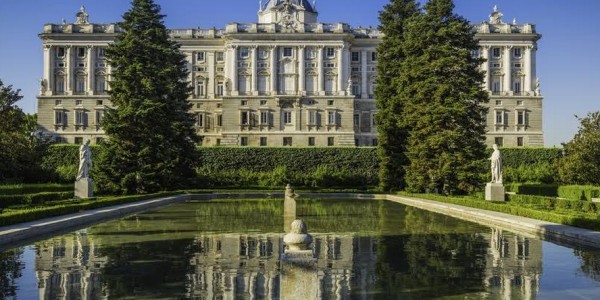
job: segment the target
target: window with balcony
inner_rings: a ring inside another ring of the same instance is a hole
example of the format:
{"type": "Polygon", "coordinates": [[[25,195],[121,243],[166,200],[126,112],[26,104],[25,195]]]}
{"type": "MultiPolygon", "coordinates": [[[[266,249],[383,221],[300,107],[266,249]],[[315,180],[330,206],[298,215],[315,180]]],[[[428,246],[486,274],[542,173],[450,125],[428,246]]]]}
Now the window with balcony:
{"type": "Polygon", "coordinates": [[[334,111],[328,111],[327,114],[327,125],[336,125],[336,112],[334,111]]]}
{"type": "Polygon", "coordinates": [[[87,114],[85,110],[81,109],[75,111],[75,125],[82,126],[87,126],[87,114]]]}
{"type": "Polygon", "coordinates": [[[63,110],[56,110],[54,116],[54,123],[55,125],[64,126],[67,124],[67,113],[63,110]]]}
{"type": "Polygon", "coordinates": [[[201,97],[205,96],[205,82],[204,78],[198,78],[196,81],[196,88],[195,93],[197,97],[201,97]]]}
{"type": "Polygon", "coordinates": [[[285,125],[292,125],[292,112],[290,111],[285,111],[281,114],[283,114],[283,121],[285,125]]]}
{"type": "Polygon", "coordinates": [[[240,124],[243,125],[250,125],[250,111],[242,111],[240,114],[240,124]]]}
{"type": "Polygon", "coordinates": [[[224,82],[222,81],[218,81],[216,87],[216,96],[218,97],[222,97],[224,94],[224,82]]]}
{"type": "Polygon", "coordinates": [[[516,124],[519,125],[523,126],[527,126],[529,122],[529,116],[528,112],[523,110],[519,110],[518,112],[517,110],[517,120],[516,124]]]}

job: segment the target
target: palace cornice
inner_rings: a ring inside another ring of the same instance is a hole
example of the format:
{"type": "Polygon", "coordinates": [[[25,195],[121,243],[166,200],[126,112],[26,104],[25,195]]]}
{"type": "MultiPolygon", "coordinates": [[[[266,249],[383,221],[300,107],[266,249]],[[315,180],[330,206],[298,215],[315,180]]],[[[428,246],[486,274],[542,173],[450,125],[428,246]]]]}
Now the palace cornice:
{"type": "Polygon", "coordinates": [[[511,41],[509,42],[516,41],[538,41],[543,36],[540,34],[532,34],[510,33],[475,33],[475,39],[479,41],[511,41]]]}

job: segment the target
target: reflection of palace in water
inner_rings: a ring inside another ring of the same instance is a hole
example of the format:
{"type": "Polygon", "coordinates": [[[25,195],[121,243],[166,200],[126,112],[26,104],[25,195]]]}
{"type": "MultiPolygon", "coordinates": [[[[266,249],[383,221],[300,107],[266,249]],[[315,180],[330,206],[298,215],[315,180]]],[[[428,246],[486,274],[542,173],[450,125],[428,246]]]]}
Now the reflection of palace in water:
{"type": "MultiPolygon", "coordinates": [[[[189,260],[185,297],[195,299],[231,299],[280,298],[280,255],[283,251],[282,234],[276,233],[258,234],[215,234],[197,235],[191,243],[194,253],[189,260]]],[[[94,243],[94,238],[82,230],[73,234],[55,238],[37,245],[36,267],[40,299],[109,299],[111,291],[101,280],[104,266],[111,262],[108,256],[101,257],[98,250],[103,246],[94,243]]],[[[319,293],[323,299],[345,299],[350,292],[356,297],[366,299],[372,298],[367,292],[376,282],[377,247],[380,240],[376,237],[360,237],[349,234],[315,234],[314,251],[318,260],[319,293]],[[357,295],[356,291],[365,291],[364,295],[357,295]]],[[[542,267],[542,242],[492,228],[491,235],[484,235],[490,243],[486,257],[486,269],[482,285],[489,295],[510,299],[534,299],[537,294],[542,267]]]]}
{"type": "Polygon", "coordinates": [[[501,229],[492,228],[492,232],[490,242],[490,246],[488,252],[486,272],[486,283],[489,291],[495,294],[499,294],[508,299],[535,299],[540,285],[540,276],[542,272],[542,242],[537,239],[532,239],[514,234],[504,234],[501,229]]]}

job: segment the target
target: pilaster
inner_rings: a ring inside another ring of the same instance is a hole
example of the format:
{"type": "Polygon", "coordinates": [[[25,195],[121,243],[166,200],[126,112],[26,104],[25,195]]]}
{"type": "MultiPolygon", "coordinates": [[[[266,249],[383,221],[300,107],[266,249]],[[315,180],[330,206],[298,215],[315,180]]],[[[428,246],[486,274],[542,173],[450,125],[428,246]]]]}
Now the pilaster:
{"type": "Polygon", "coordinates": [[[305,95],[305,45],[300,45],[298,51],[298,56],[299,66],[298,71],[299,75],[298,80],[298,94],[301,95],[305,95]]]}
{"type": "Polygon", "coordinates": [[[216,79],[215,65],[216,57],[215,52],[212,52],[212,51],[207,53],[208,71],[208,75],[207,82],[205,87],[206,91],[205,93],[209,98],[214,99],[215,95],[215,77],[216,79]]]}
{"type": "Polygon", "coordinates": [[[338,72],[337,81],[337,94],[340,95],[344,95],[344,65],[343,63],[344,59],[343,60],[344,54],[344,47],[343,45],[337,48],[337,63],[338,67],[337,74],[338,72]]]}
{"type": "Polygon", "coordinates": [[[70,46],[66,46],[65,68],[66,70],[65,79],[65,83],[66,87],[65,90],[65,94],[70,95],[74,94],[73,93],[72,84],[74,73],[72,67],[72,47],[70,46]]]}
{"type": "Polygon", "coordinates": [[[490,69],[490,63],[489,59],[490,55],[490,46],[486,45],[481,48],[483,59],[485,60],[482,64],[482,70],[485,72],[484,77],[484,86],[486,91],[490,91],[491,90],[490,83],[490,78],[491,74],[490,69]]]}
{"type": "Polygon", "coordinates": [[[257,48],[256,46],[252,46],[250,50],[251,60],[251,69],[252,67],[251,76],[251,91],[252,95],[258,95],[257,82],[258,78],[257,61],[257,48]]]}
{"type": "Polygon", "coordinates": [[[87,86],[87,94],[90,95],[94,95],[95,89],[95,61],[94,57],[95,51],[94,52],[95,47],[91,46],[87,46],[87,65],[88,63],[87,70],[88,74],[87,81],[88,79],[87,86]]]}
{"type": "Polygon", "coordinates": [[[532,63],[531,54],[533,46],[526,46],[524,50],[524,65],[525,69],[524,86],[524,90],[527,94],[531,93],[533,89],[532,84],[533,80],[532,79],[532,63]]]}
{"type": "Polygon", "coordinates": [[[324,68],[323,57],[324,47],[319,45],[318,50],[318,71],[318,93],[319,95],[323,95],[325,94],[324,87],[324,68]]]}
{"type": "Polygon", "coordinates": [[[504,66],[504,89],[503,89],[506,93],[511,94],[512,88],[512,65],[511,52],[512,46],[505,46],[504,49],[504,60],[503,58],[504,66]]]}
{"type": "Polygon", "coordinates": [[[271,49],[271,54],[270,52],[271,57],[270,74],[271,74],[270,79],[271,83],[270,84],[271,94],[275,96],[278,92],[278,88],[277,84],[278,74],[277,64],[278,58],[278,50],[277,46],[272,46],[271,49]]]}
{"type": "Polygon", "coordinates": [[[361,98],[363,99],[367,99],[368,97],[368,87],[367,68],[367,64],[368,54],[366,50],[362,50],[361,53],[361,98]]]}
{"type": "Polygon", "coordinates": [[[52,71],[55,66],[53,59],[52,52],[53,54],[52,47],[48,45],[44,45],[43,49],[44,63],[44,71],[42,80],[44,81],[43,84],[45,84],[45,89],[46,90],[42,89],[40,94],[43,95],[47,93],[51,95],[54,88],[53,85],[54,84],[53,80],[52,71]]]}
{"type": "Polygon", "coordinates": [[[193,94],[193,98],[195,98],[199,95],[196,94],[196,80],[194,80],[194,69],[193,65],[194,61],[194,52],[185,52],[186,60],[186,66],[188,70],[188,77],[187,79],[190,83],[193,89],[192,96],[193,94]]]}

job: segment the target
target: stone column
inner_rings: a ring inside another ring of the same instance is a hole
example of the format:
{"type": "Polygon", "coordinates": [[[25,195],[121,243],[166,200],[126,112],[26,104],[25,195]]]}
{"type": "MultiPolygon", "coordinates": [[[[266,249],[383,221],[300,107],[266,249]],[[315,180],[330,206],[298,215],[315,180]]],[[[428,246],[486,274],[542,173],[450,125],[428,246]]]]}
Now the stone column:
{"type": "Polygon", "coordinates": [[[238,84],[238,50],[237,46],[233,46],[232,64],[233,66],[232,71],[233,69],[231,80],[231,88],[232,90],[231,95],[235,96],[239,95],[238,84]]]}
{"type": "Polygon", "coordinates": [[[363,99],[367,99],[368,97],[368,85],[367,70],[367,66],[368,54],[366,50],[362,50],[361,53],[361,98],[363,99]]]}
{"type": "Polygon", "coordinates": [[[71,95],[73,90],[72,88],[72,84],[74,73],[73,74],[72,63],[72,56],[71,58],[72,50],[71,52],[72,48],[71,46],[67,46],[65,50],[65,67],[66,71],[65,78],[65,94],[70,95],[71,95]]]}
{"type": "Polygon", "coordinates": [[[215,83],[216,71],[215,73],[216,56],[215,52],[209,52],[207,53],[208,65],[208,76],[205,88],[205,97],[202,98],[210,97],[208,98],[213,99],[214,99],[215,93],[215,83]]]}
{"type": "MultiPolygon", "coordinates": [[[[342,52],[343,53],[342,62],[342,70],[343,78],[342,78],[344,85],[342,88],[344,91],[347,89],[347,85],[348,81],[351,77],[350,75],[351,71],[350,60],[350,50],[349,45],[345,45],[342,52]]],[[[351,93],[346,95],[346,96],[350,96],[352,94],[351,93]]]]}
{"type": "Polygon", "coordinates": [[[274,95],[278,94],[278,88],[277,84],[278,74],[277,64],[278,58],[278,49],[276,46],[272,46],[271,51],[271,64],[270,69],[271,77],[270,75],[271,85],[270,83],[271,94],[274,95]]]}
{"type": "Polygon", "coordinates": [[[87,60],[88,68],[87,66],[88,73],[87,94],[90,95],[94,95],[95,93],[95,59],[94,54],[95,56],[95,50],[94,52],[95,47],[91,46],[87,46],[87,60]]]}
{"type": "Polygon", "coordinates": [[[42,96],[47,93],[51,95],[54,89],[53,85],[54,83],[53,76],[51,71],[55,68],[54,64],[52,47],[48,45],[44,45],[43,49],[44,63],[44,71],[42,80],[44,80],[46,85],[46,89],[45,93],[41,93],[42,96]]]}
{"type": "Polygon", "coordinates": [[[508,93],[511,94],[509,93],[513,90],[512,87],[512,75],[511,77],[512,67],[511,52],[512,46],[505,46],[504,49],[504,60],[503,58],[504,66],[504,86],[503,90],[508,93]]]}
{"type": "Polygon", "coordinates": [[[319,46],[318,51],[318,79],[318,93],[319,95],[323,95],[325,94],[324,89],[324,73],[323,52],[323,46],[319,46]]]}
{"type": "Polygon", "coordinates": [[[489,56],[490,50],[490,46],[485,45],[481,48],[483,60],[484,58],[485,60],[482,64],[481,70],[485,72],[484,77],[484,86],[486,91],[491,91],[490,82],[490,74],[491,76],[490,67],[490,63],[489,59],[490,55],[489,56]]]}
{"type": "Polygon", "coordinates": [[[343,66],[344,58],[343,60],[344,52],[344,47],[342,44],[337,50],[337,62],[338,66],[337,71],[338,74],[337,79],[337,94],[339,95],[343,95],[344,93],[344,88],[345,84],[344,79],[344,73],[343,75],[344,70],[343,66]]]}
{"type": "Polygon", "coordinates": [[[305,95],[305,47],[306,46],[302,45],[299,47],[298,54],[298,63],[299,61],[298,72],[299,76],[298,77],[298,95],[305,95]]]}
{"type": "Polygon", "coordinates": [[[194,79],[194,69],[193,65],[194,61],[194,52],[184,52],[184,53],[186,57],[186,67],[188,70],[188,76],[187,80],[189,81],[193,89],[193,93],[192,91],[193,98],[196,98],[198,96],[196,92],[196,82],[194,79]]]}
{"type": "Polygon", "coordinates": [[[532,82],[533,82],[532,74],[532,61],[531,57],[532,51],[532,46],[527,45],[524,49],[524,71],[525,75],[524,82],[524,92],[529,93],[533,90],[532,82]]]}
{"type": "Polygon", "coordinates": [[[257,46],[252,46],[251,49],[250,53],[251,57],[251,66],[252,70],[251,77],[251,91],[252,95],[258,95],[257,82],[258,78],[257,61],[257,46]]]}

